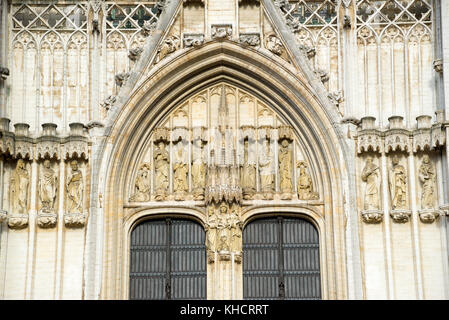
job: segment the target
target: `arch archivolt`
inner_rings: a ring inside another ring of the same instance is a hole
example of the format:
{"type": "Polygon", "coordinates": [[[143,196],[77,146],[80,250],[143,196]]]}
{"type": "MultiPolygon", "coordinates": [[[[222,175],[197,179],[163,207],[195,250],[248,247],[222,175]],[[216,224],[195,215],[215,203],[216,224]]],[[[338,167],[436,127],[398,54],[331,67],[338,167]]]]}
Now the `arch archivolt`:
{"type": "MultiPolygon", "coordinates": [[[[147,218],[171,215],[193,219],[201,223],[209,234],[214,227],[211,217],[218,219],[221,212],[237,214],[239,221],[232,226],[241,230],[248,221],[261,215],[281,213],[292,214],[309,219],[317,226],[322,244],[324,297],[345,297],[346,291],[343,250],[344,236],[344,214],[342,176],[346,166],[341,160],[345,151],[341,146],[341,134],[335,124],[338,120],[336,112],[321,105],[312,88],[300,74],[283,65],[260,54],[250,54],[239,46],[224,42],[219,44],[213,43],[190,54],[179,56],[151,75],[136,88],[120,109],[112,109],[108,117],[105,130],[108,137],[103,146],[98,192],[105,195],[103,212],[105,231],[103,290],[104,298],[127,298],[128,266],[122,262],[127,261],[129,235],[135,224],[147,218]],[[313,186],[309,193],[297,194],[300,174],[310,177],[303,182],[313,186]],[[242,172],[250,166],[254,190],[246,190],[242,172]],[[262,177],[260,150],[270,155],[272,161],[262,177]],[[281,172],[284,168],[290,177],[283,184],[281,172]],[[279,157],[282,147],[287,154],[284,162],[279,157]],[[246,150],[245,140],[252,143],[246,150]],[[203,179],[195,177],[201,172],[203,179]]],[[[208,298],[242,298],[241,244],[219,247],[218,240],[213,250],[208,250],[208,298]],[[218,282],[226,278],[216,273],[220,268],[213,265],[233,261],[234,271],[231,285],[218,282]],[[224,286],[233,290],[215,290],[224,286]]]]}

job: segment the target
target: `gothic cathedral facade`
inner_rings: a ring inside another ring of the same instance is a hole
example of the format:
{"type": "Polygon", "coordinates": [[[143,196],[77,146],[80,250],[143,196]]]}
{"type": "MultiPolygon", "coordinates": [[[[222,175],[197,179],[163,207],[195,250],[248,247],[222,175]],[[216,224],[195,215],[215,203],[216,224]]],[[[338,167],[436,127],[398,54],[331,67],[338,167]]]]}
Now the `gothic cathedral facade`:
{"type": "Polygon", "coordinates": [[[449,0],[130,0],[36,1],[1,0],[0,11],[0,299],[449,299],[449,0]]]}

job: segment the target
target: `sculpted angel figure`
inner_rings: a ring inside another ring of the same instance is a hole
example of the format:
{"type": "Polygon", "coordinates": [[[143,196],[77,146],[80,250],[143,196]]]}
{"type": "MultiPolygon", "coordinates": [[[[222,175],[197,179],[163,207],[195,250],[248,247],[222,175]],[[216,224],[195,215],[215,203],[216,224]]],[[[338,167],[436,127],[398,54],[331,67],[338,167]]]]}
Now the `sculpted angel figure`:
{"type": "Polygon", "coordinates": [[[82,203],[83,199],[83,178],[81,170],[79,168],[78,163],[75,159],[70,163],[71,171],[68,177],[66,187],[67,196],[68,200],[67,208],[69,213],[82,213],[83,207],[82,203]]]}
{"type": "Polygon", "coordinates": [[[366,184],[364,200],[364,210],[379,210],[379,195],[377,179],[379,171],[379,167],[373,163],[373,159],[370,155],[366,160],[366,164],[362,172],[362,181],[367,183],[366,184]]]}
{"type": "Polygon", "coordinates": [[[13,213],[26,213],[27,209],[28,192],[29,178],[29,174],[26,168],[26,164],[21,158],[17,162],[16,168],[12,175],[10,183],[10,192],[11,202],[13,213]]]}
{"type": "Polygon", "coordinates": [[[390,171],[389,183],[390,187],[391,199],[393,209],[406,209],[407,205],[407,180],[406,171],[404,167],[399,162],[399,158],[395,155],[392,160],[392,167],[390,171]]]}
{"type": "Polygon", "coordinates": [[[43,167],[40,174],[39,185],[38,187],[39,191],[39,196],[41,203],[41,211],[47,213],[52,213],[54,210],[54,205],[56,197],[57,187],[57,183],[58,179],[54,171],[51,167],[51,162],[48,160],[44,160],[43,167]]]}
{"type": "Polygon", "coordinates": [[[256,168],[255,164],[250,164],[248,160],[249,150],[249,143],[247,139],[244,142],[244,161],[243,166],[241,172],[241,182],[243,194],[244,199],[248,200],[251,199],[256,191],[256,168]]]}
{"type": "Polygon", "coordinates": [[[158,148],[154,152],[155,179],[156,200],[160,200],[164,197],[169,185],[169,181],[168,177],[169,173],[169,154],[165,147],[165,142],[161,141],[158,144],[158,148]]]}
{"type": "Polygon", "coordinates": [[[422,209],[430,209],[434,208],[435,201],[436,197],[436,174],[434,166],[432,164],[428,155],[424,155],[422,161],[419,171],[418,176],[420,181],[422,185],[421,198],[421,203],[422,209]]]}

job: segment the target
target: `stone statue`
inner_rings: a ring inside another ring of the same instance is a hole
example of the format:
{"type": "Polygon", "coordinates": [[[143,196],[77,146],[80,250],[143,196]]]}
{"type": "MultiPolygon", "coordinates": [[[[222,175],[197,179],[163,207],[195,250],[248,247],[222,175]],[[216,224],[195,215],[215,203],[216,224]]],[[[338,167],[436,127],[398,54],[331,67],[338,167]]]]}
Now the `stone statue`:
{"type": "Polygon", "coordinates": [[[279,165],[280,173],[279,171],[280,179],[280,189],[283,194],[283,199],[289,198],[292,191],[292,153],[289,147],[289,143],[287,139],[283,139],[280,146],[279,151],[279,165]]]}
{"type": "Polygon", "coordinates": [[[380,206],[379,199],[379,195],[377,179],[378,174],[379,170],[379,167],[373,163],[373,158],[371,156],[367,157],[367,158],[365,167],[362,172],[362,181],[366,182],[366,186],[364,200],[364,210],[379,210],[380,206]]]}
{"type": "Polygon", "coordinates": [[[242,250],[242,223],[239,217],[238,210],[238,206],[233,206],[231,210],[230,214],[228,218],[228,226],[230,230],[231,244],[230,248],[232,252],[241,252],[242,250]]]}
{"type": "Polygon", "coordinates": [[[206,165],[203,160],[203,144],[201,139],[196,139],[195,144],[196,150],[194,151],[199,153],[198,157],[193,161],[192,166],[192,182],[193,186],[194,200],[203,200],[204,198],[205,187],[206,177],[206,165]]]}
{"type": "Polygon", "coordinates": [[[20,158],[17,162],[16,168],[12,175],[10,183],[10,187],[11,207],[12,213],[18,213],[22,214],[27,213],[28,188],[29,182],[29,174],[26,168],[26,163],[20,158]]]}
{"type": "Polygon", "coordinates": [[[311,200],[318,199],[319,197],[318,193],[314,192],[313,189],[313,182],[311,176],[306,172],[307,164],[303,161],[299,161],[297,164],[300,170],[297,186],[298,199],[303,200],[311,200]]]}
{"type": "Polygon", "coordinates": [[[216,218],[215,209],[213,205],[208,206],[208,221],[206,225],[205,231],[207,232],[206,243],[206,249],[210,252],[215,252],[216,248],[215,243],[216,245],[216,239],[217,235],[216,228],[216,218]]]}
{"type": "Polygon", "coordinates": [[[79,170],[78,161],[74,160],[70,163],[71,171],[68,177],[67,182],[66,188],[68,201],[67,206],[68,213],[82,213],[83,209],[83,193],[84,189],[83,182],[83,178],[81,170],[79,170]]]}
{"type": "Polygon", "coordinates": [[[174,192],[179,194],[183,194],[188,191],[188,184],[187,180],[188,176],[188,167],[185,161],[185,154],[184,149],[181,144],[178,148],[176,155],[176,162],[173,168],[174,172],[174,192]]]}
{"type": "Polygon", "coordinates": [[[241,184],[243,193],[243,197],[245,200],[249,200],[253,199],[253,197],[256,191],[256,168],[255,164],[250,164],[248,160],[249,151],[247,138],[244,142],[244,161],[243,166],[241,172],[241,184]]]}
{"type": "Polygon", "coordinates": [[[227,214],[228,216],[228,208],[227,204],[223,203],[222,203],[219,208],[219,214],[217,217],[217,238],[218,242],[217,251],[230,251],[229,242],[228,227],[227,218],[228,220],[227,214]]]}
{"type": "Polygon", "coordinates": [[[165,142],[161,141],[158,144],[158,148],[154,152],[155,179],[155,187],[156,195],[155,199],[158,201],[164,200],[169,184],[169,177],[168,179],[169,171],[169,154],[165,147],[165,142]]]}
{"type": "Polygon", "coordinates": [[[432,164],[428,155],[424,155],[422,161],[419,171],[418,176],[420,181],[422,185],[421,196],[421,205],[422,209],[430,209],[434,208],[436,197],[436,174],[434,166],[432,164]]]}
{"type": "Polygon", "coordinates": [[[139,168],[136,179],[135,184],[135,193],[131,196],[130,201],[142,202],[149,201],[150,199],[150,172],[151,166],[147,163],[145,163],[139,168]]]}
{"type": "Polygon", "coordinates": [[[264,194],[264,199],[272,199],[272,194],[274,190],[274,173],[272,167],[273,155],[270,149],[269,140],[265,139],[263,143],[263,149],[259,154],[259,166],[260,182],[261,190],[264,194]]]}
{"type": "Polygon", "coordinates": [[[392,167],[390,171],[389,183],[390,187],[391,199],[392,209],[396,210],[397,209],[407,209],[407,180],[406,171],[404,167],[399,162],[399,158],[395,155],[392,160],[392,167]]]}
{"type": "Polygon", "coordinates": [[[56,198],[57,187],[57,183],[58,179],[54,171],[51,167],[51,163],[50,160],[44,160],[43,167],[40,174],[39,185],[38,187],[39,191],[39,196],[41,203],[41,211],[45,213],[54,213],[54,205],[56,198]]]}

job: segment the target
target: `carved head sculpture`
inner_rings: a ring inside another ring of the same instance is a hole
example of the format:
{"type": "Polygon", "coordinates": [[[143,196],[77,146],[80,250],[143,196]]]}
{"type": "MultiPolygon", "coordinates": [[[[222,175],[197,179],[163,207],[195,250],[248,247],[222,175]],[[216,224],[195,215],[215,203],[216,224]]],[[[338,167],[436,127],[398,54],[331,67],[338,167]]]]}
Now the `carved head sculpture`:
{"type": "Polygon", "coordinates": [[[70,164],[72,171],[78,171],[78,162],[75,160],[73,160],[70,164]]]}
{"type": "Polygon", "coordinates": [[[367,165],[371,165],[373,162],[373,158],[370,156],[369,155],[366,159],[366,163],[367,165]]]}
{"type": "Polygon", "coordinates": [[[49,160],[45,160],[43,164],[43,165],[46,169],[50,169],[51,168],[51,164],[49,160]]]}
{"type": "Polygon", "coordinates": [[[281,143],[281,145],[283,148],[287,148],[289,144],[288,140],[287,139],[283,139],[281,143]]]}
{"type": "Polygon", "coordinates": [[[165,143],[162,141],[161,140],[158,144],[158,146],[160,150],[164,150],[165,148],[165,143]]]}
{"type": "Polygon", "coordinates": [[[224,215],[225,214],[227,213],[228,209],[227,205],[224,203],[223,202],[220,206],[220,214],[224,215]]]}
{"type": "Polygon", "coordinates": [[[399,159],[397,155],[396,155],[392,158],[392,162],[393,166],[395,166],[399,164],[399,159]]]}
{"type": "Polygon", "coordinates": [[[425,164],[429,164],[430,163],[430,159],[428,155],[426,154],[424,155],[423,156],[422,162],[425,164]]]}
{"type": "Polygon", "coordinates": [[[25,162],[21,159],[19,159],[17,163],[16,169],[19,170],[25,170],[26,166],[25,167],[25,162]]]}

